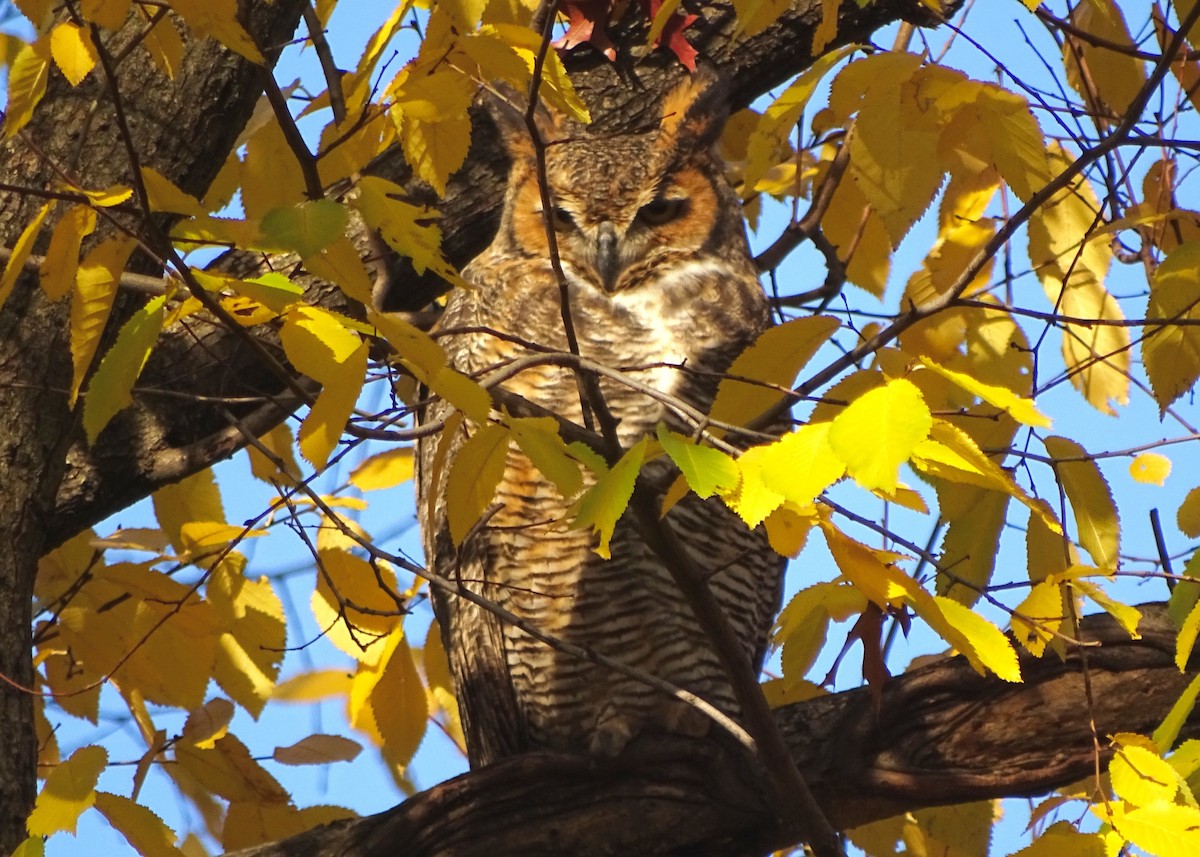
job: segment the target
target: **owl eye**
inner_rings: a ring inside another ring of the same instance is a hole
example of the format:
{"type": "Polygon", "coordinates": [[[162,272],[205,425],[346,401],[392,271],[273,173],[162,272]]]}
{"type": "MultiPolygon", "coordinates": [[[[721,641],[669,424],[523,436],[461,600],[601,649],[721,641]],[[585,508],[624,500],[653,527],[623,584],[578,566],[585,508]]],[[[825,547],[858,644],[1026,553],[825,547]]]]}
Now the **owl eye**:
{"type": "Polygon", "coordinates": [[[555,230],[561,233],[565,233],[573,230],[576,225],[572,215],[567,211],[560,207],[554,207],[551,213],[551,220],[555,230]]]}
{"type": "Polygon", "coordinates": [[[683,214],[686,209],[688,201],[686,198],[658,198],[644,206],[638,211],[638,219],[649,225],[662,225],[676,219],[683,214]]]}

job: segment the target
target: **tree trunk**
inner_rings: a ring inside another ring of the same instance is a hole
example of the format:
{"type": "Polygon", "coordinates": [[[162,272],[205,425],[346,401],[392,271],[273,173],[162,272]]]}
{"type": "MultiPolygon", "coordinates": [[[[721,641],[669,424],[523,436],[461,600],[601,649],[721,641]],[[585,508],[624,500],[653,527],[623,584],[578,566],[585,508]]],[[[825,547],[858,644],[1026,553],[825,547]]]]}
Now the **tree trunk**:
{"type": "MultiPolygon", "coordinates": [[[[0,443],[0,671],[7,680],[0,691],[0,822],[0,852],[8,853],[25,838],[24,822],[35,793],[36,749],[30,631],[33,584],[37,564],[56,525],[56,496],[63,479],[68,448],[79,441],[78,412],[67,401],[73,373],[69,347],[69,301],[48,302],[33,275],[25,274],[0,311],[0,443]]],[[[173,81],[158,73],[145,50],[134,49],[116,69],[122,103],[127,114],[133,146],[144,165],[151,166],[190,193],[201,195],[220,167],[256,103],[267,69],[256,67],[210,41],[188,44],[184,61],[173,81]]],[[[64,173],[89,190],[130,183],[129,162],[104,76],[98,67],[79,88],[72,88],[53,70],[46,94],[28,126],[0,147],[0,240],[9,247],[44,201],[39,192],[60,185],[64,173]]],[[[281,0],[274,4],[245,2],[242,21],[272,59],[294,30],[305,2],[281,0]]],[[[121,32],[106,34],[105,43],[115,55],[144,28],[145,20],[138,13],[121,32]]],[[[124,295],[117,300],[109,333],[138,303],[124,295]]],[[[101,217],[96,239],[112,233],[112,227],[101,217]]],[[[50,230],[46,225],[34,252],[44,252],[50,230]]],[[[135,233],[140,231],[138,220],[118,214],[135,233]]],[[[144,271],[154,271],[146,258],[134,262],[144,271]]],[[[96,509],[98,518],[117,509],[96,509]]]]}

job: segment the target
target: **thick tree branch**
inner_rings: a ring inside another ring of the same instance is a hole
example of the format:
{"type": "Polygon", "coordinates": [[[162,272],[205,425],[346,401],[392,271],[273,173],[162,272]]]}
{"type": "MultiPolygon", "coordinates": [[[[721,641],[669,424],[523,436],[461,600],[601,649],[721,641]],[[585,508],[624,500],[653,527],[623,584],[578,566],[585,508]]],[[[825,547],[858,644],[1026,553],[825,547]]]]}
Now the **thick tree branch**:
{"type": "MultiPolygon", "coordinates": [[[[237,853],[239,857],[384,857],[402,843],[405,857],[537,855],[751,855],[787,845],[766,808],[758,774],[743,767],[745,755],[710,743],[655,735],[639,741],[615,763],[546,753],[524,756],[450,780],[378,815],[319,828],[294,838],[237,853]]],[[[890,680],[876,711],[865,688],[777,708],[775,716],[793,754],[834,826],[844,829],[924,807],[988,798],[1037,794],[1088,776],[1095,767],[1094,749],[1078,654],[1063,661],[1051,654],[1041,659],[1022,658],[1023,684],[978,675],[961,656],[943,660],[890,680]]],[[[1100,734],[1153,731],[1200,667],[1195,661],[1184,674],[1173,665],[1174,632],[1160,604],[1143,607],[1142,640],[1132,641],[1108,615],[1092,616],[1083,622],[1091,680],[1096,693],[1095,721],[1100,734]]],[[[1182,737],[1200,736],[1200,716],[1192,715],[1182,737]]]]}

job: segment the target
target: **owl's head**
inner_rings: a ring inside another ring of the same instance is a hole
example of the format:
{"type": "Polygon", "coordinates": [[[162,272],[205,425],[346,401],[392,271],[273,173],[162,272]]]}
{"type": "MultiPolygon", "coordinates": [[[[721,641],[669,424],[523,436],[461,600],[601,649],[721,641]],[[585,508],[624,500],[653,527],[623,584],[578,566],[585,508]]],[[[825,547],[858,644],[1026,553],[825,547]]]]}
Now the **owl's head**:
{"type": "MultiPolygon", "coordinates": [[[[714,148],[727,116],[726,90],[715,71],[705,66],[683,80],[663,101],[658,122],[646,132],[620,135],[596,135],[574,122],[540,109],[537,115],[538,134],[545,146],[546,172],[553,225],[560,259],[569,279],[610,293],[635,288],[665,264],[697,260],[702,257],[745,258],[747,253],[739,200],[726,181],[724,164],[714,148]]],[[[533,143],[524,116],[508,104],[491,110],[513,163],[498,242],[506,252],[547,259],[549,251],[533,143]]]]}

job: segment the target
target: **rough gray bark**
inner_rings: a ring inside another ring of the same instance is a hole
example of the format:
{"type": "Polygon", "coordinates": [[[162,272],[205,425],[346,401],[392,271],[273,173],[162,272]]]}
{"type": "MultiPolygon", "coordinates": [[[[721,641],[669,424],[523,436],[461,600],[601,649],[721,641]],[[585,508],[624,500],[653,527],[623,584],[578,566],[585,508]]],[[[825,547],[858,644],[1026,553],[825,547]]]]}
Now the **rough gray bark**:
{"type": "MultiPolygon", "coordinates": [[[[1042,659],[1022,658],[1023,684],[1012,684],[976,673],[962,657],[942,660],[889,681],[877,711],[865,688],[778,708],[776,717],[798,764],[835,828],[845,829],[925,807],[989,798],[1035,794],[1090,776],[1096,767],[1095,741],[1117,732],[1153,732],[1200,666],[1195,660],[1183,674],[1173,664],[1174,630],[1160,605],[1146,605],[1141,641],[1133,641],[1105,614],[1085,619],[1083,639],[1099,643],[1086,654],[1095,707],[1089,710],[1083,684],[1084,661],[1078,650],[1062,662],[1052,653],[1042,659]]],[[[564,755],[533,754],[460,776],[375,816],[328,825],[287,840],[237,852],[236,857],[446,857],[654,855],[753,855],[788,845],[786,827],[762,808],[761,778],[737,752],[712,743],[657,737],[635,744],[617,763],[564,755]]],[[[1191,715],[1182,737],[1200,736],[1200,715],[1191,715]]]]}
{"type": "MultiPolygon", "coordinates": [[[[197,344],[195,328],[181,329],[161,343],[138,385],[148,392],[108,430],[96,449],[74,448],[50,527],[56,543],[152,492],[157,486],[178,480],[229,456],[244,443],[217,407],[187,400],[186,394],[243,400],[228,409],[264,431],[296,407],[280,379],[266,371],[257,355],[239,338],[219,328],[207,327],[199,331],[204,343],[197,344]],[[184,397],[154,395],[155,390],[182,392],[184,397]],[[279,408],[269,404],[281,397],[279,408]]],[[[819,18],[820,0],[794,0],[792,10],[773,26],[750,39],[734,40],[731,6],[728,2],[705,4],[704,19],[687,31],[694,44],[730,74],[734,105],[742,106],[812,63],[811,36],[819,18]]],[[[414,181],[398,147],[380,157],[371,171],[405,186],[413,200],[438,205],[447,259],[461,267],[490,242],[498,215],[507,164],[482,110],[472,115],[477,128],[467,163],[452,179],[445,200],[438,201],[430,189],[414,181]]],[[[614,41],[633,46],[613,65],[585,46],[565,58],[578,91],[592,104],[598,126],[615,132],[643,126],[681,70],[674,58],[662,51],[646,53],[640,24],[633,23],[614,32],[614,41]]],[[[874,31],[898,20],[935,23],[918,0],[877,0],[861,10],[855,0],[843,2],[837,44],[866,41],[874,31]]],[[[417,276],[405,260],[390,260],[388,309],[420,309],[446,287],[436,276],[417,276]]],[[[241,255],[224,260],[223,264],[243,270],[260,264],[258,259],[241,255]]],[[[332,308],[346,309],[338,293],[326,290],[314,300],[332,308]]],[[[365,256],[370,253],[365,237],[360,243],[365,256]]]]}
{"type": "MultiPolygon", "coordinates": [[[[25,838],[24,821],[34,797],[36,761],[30,652],[32,588],[38,558],[46,551],[56,515],[56,493],[64,475],[67,449],[79,439],[78,415],[68,405],[71,372],[68,301],[47,302],[35,276],[25,275],[0,311],[0,494],[0,672],[8,681],[0,687],[0,818],[0,852],[7,853],[25,838]]],[[[176,80],[170,81],[157,72],[144,51],[134,50],[116,69],[135,147],[142,159],[190,193],[201,194],[214,177],[260,94],[265,69],[250,65],[211,42],[190,45],[176,80]]],[[[25,131],[0,145],[0,242],[9,247],[43,201],[36,193],[57,184],[61,169],[88,189],[129,182],[128,161],[100,69],[74,90],[54,71],[45,97],[25,131]]],[[[298,0],[281,0],[275,4],[245,3],[244,23],[266,50],[282,44],[293,32],[304,4],[298,0]]],[[[132,19],[129,27],[104,39],[117,52],[139,32],[143,22],[132,19]]],[[[138,303],[129,297],[117,301],[112,327],[138,303]]],[[[45,227],[35,252],[44,252],[50,229],[45,227]]],[[[128,227],[139,232],[136,217],[121,217],[128,227]]],[[[102,219],[97,238],[113,229],[102,219]]]]}

